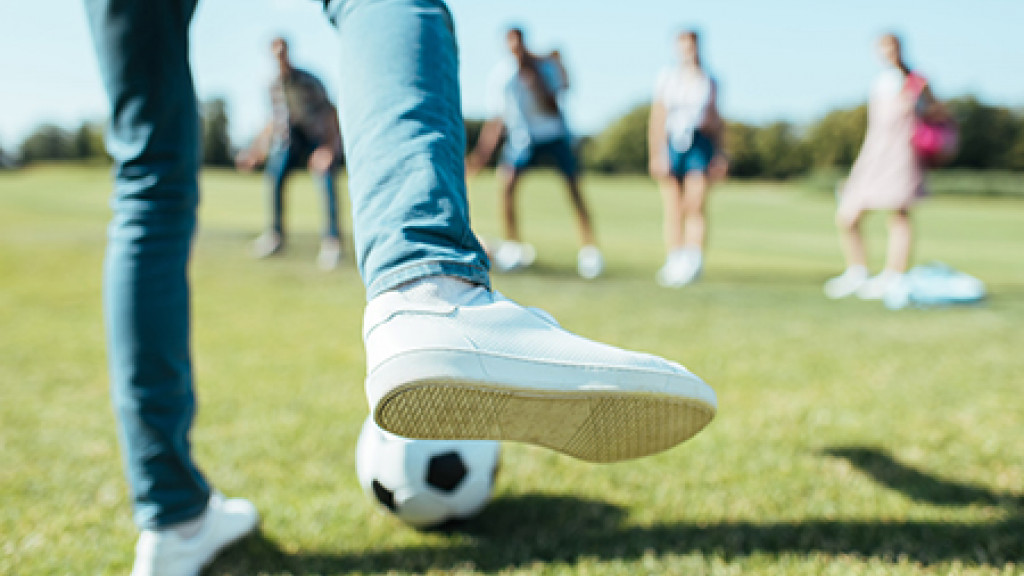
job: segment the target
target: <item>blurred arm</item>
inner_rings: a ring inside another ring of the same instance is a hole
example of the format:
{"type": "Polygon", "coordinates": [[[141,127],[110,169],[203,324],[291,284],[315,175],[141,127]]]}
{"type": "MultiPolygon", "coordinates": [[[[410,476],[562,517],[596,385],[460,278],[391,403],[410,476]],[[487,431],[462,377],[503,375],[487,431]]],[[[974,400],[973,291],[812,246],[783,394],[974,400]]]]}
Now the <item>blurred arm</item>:
{"type": "Polygon", "coordinates": [[[497,147],[505,128],[503,120],[498,116],[486,122],[482,128],[475,147],[469,155],[467,159],[467,175],[471,177],[476,175],[487,163],[493,155],[497,147]]]}
{"type": "Polygon", "coordinates": [[[665,126],[667,113],[664,104],[656,99],[652,104],[649,120],[648,133],[649,173],[656,179],[666,178],[669,174],[667,143],[667,135],[665,126]]]}

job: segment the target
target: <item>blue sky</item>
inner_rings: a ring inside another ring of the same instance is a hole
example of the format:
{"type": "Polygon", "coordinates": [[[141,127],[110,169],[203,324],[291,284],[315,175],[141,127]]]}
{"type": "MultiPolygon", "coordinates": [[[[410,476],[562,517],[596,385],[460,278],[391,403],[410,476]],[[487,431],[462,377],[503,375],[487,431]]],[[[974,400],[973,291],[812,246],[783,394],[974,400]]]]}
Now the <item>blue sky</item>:
{"type": "MultiPolygon", "coordinates": [[[[697,27],[703,31],[705,60],[721,84],[722,109],[729,118],[757,122],[782,118],[802,122],[813,120],[831,108],[860,102],[878,68],[873,39],[881,32],[895,29],[905,36],[909,64],[928,75],[940,97],[973,93],[988,102],[1024,108],[1024,3],[1019,0],[653,0],[450,0],[461,46],[464,107],[467,117],[481,117],[485,110],[484,80],[502,53],[502,32],[510,23],[522,24],[535,51],[559,48],[565,56],[574,83],[570,113],[578,132],[594,133],[635,104],[647,100],[658,69],[671,61],[673,33],[683,27],[697,27]]],[[[0,0],[0,139],[0,146],[12,147],[34,126],[45,119],[72,126],[84,118],[104,118],[106,106],[80,0],[27,1],[0,0]]],[[[279,33],[291,38],[295,62],[322,75],[331,90],[340,82],[332,30],[311,0],[204,0],[193,24],[193,66],[201,99],[220,95],[229,99],[233,136],[242,141],[258,130],[268,112],[266,86],[274,70],[266,54],[268,40],[279,33]]]]}

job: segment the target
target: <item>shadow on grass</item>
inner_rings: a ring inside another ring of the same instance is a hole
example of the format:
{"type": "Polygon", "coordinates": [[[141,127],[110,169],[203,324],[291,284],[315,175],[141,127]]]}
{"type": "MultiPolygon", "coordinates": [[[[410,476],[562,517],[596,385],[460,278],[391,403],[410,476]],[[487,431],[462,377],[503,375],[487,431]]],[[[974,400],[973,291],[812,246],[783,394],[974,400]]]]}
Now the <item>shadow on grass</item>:
{"type": "MultiPolygon", "coordinates": [[[[1005,521],[982,524],[914,522],[850,521],[682,523],[625,526],[626,510],[603,502],[564,496],[530,495],[498,499],[478,518],[455,529],[452,545],[390,548],[383,541],[380,548],[356,552],[307,551],[287,552],[263,535],[253,536],[226,553],[207,573],[218,576],[255,573],[326,574],[369,572],[475,569],[491,572],[526,568],[536,563],[574,564],[582,559],[634,561],[652,553],[659,555],[695,553],[729,559],[758,554],[833,554],[894,561],[904,559],[925,564],[954,560],[992,566],[1024,563],[1020,534],[1024,532],[1024,517],[1016,515],[1005,521]]],[[[938,495],[961,502],[1003,501],[979,488],[946,494],[942,488],[938,495]]],[[[944,483],[928,476],[897,475],[896,481],[924,482],[936,487],[944,483]]]]}
{"type": "Polygon", "coordinates": [[[949,506],[987,505],[1005,507],[1008,511],[1024,506],[1024,497],[1008,494],[995,493],[982,486],[940,479],[901,463],[894,459],[887,451],[873,447],[834,447],[823,450],[823,454],[846,460],[879,483],[891,489],[901,492],[909,498],[934,505],[949,506]]]}

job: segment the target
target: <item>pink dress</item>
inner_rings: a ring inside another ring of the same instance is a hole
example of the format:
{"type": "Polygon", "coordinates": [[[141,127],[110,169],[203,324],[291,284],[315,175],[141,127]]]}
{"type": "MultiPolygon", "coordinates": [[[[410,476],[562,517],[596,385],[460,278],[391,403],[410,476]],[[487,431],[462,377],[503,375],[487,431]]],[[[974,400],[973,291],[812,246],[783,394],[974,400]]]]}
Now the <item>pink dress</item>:
{"type": "Polygon", "coordinates": [[[898,70],[886,70],[876,81],[869,100],[867,133],[861,150],[841,191],[839,202],[839,213],[852,218],[867,210],[900,210],[908,208],[926,194],[923,170],[911,143],[914,128],[916,99],[912,93],[904,89],[904,77],[898,70]]]}

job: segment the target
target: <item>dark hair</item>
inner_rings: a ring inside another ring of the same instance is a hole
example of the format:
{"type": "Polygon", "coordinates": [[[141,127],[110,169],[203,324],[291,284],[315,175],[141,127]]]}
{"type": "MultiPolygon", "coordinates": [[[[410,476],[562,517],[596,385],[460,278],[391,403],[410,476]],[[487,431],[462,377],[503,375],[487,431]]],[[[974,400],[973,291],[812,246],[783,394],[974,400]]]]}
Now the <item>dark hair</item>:
{"type": "Polygon", "coordinates": [[[684,29],[679,32],[677,36],[677,41],[686,38],[692,40],[696,48],[696,61],[698,68],[703,68],[700,47],[700,33],[698,29],[692,28],[688,29],[684,29]]]}
{"type": "Polygon", "coordinates": [[[902,41],[898,34],[890,32],[883,34],[880,38],[881,41],[888,41],[895,44],[897,55],[897,65],[904,75],[910,75],[911,70],[906,63],[903,56],[902,41]]]}

